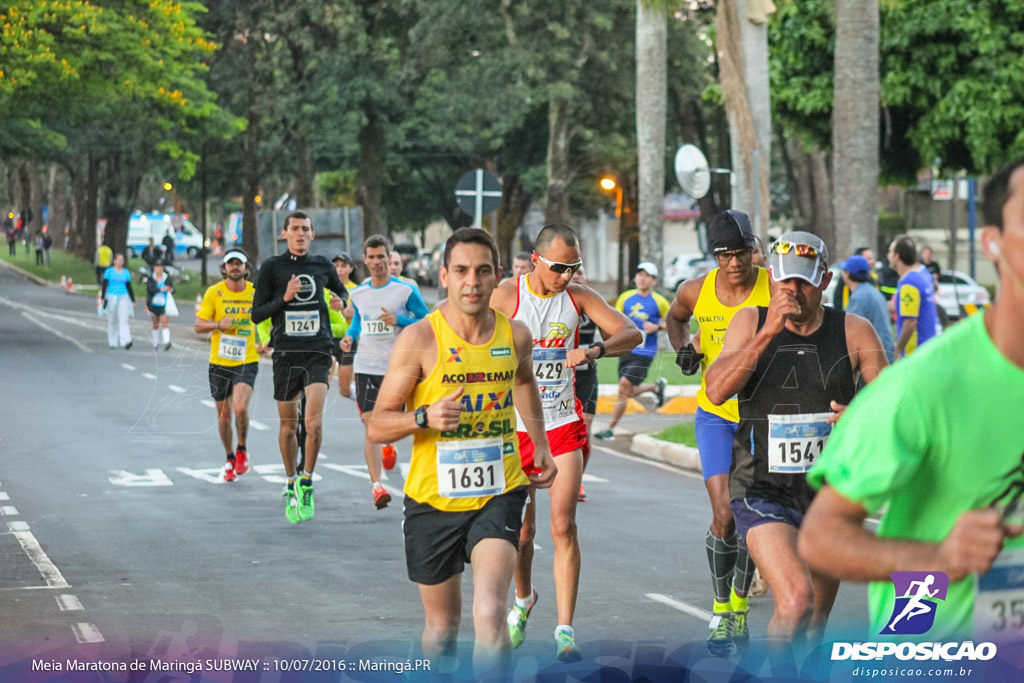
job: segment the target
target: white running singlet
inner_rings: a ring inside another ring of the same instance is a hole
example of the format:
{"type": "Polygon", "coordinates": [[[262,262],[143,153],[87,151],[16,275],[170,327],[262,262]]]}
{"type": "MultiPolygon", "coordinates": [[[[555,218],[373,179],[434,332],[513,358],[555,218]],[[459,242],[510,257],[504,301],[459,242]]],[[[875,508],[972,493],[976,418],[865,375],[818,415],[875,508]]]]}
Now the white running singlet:
{"type": "MultiPolygon", "coordinates": [[[[566,367],[567,352],[579,346],[579,312],[570,294],[566,291],[546,296],[539,296],[530,289],[526,274],[518,278],[517,304],[512,319],[524,323],[531,331],[533,342],[532,356],[534,372],[542,401],[545,430],[549,430],[581,420],[575,409],[574,369],[566,367]]],[[[526,427],[517,411],[517,431],[526,432],[526,427]]]]}

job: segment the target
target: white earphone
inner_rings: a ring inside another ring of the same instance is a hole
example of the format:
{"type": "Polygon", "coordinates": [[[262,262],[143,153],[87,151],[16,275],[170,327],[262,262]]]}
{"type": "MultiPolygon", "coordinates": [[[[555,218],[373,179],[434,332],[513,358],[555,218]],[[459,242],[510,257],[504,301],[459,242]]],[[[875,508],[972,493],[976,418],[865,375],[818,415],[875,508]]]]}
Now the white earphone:
{"type": "Polygon", "coordinates": [[[998,260],[1001,255],[1001,250],[1000,246],[998,242],[993,240],[989,242],[988,247],[988,251],[990,256],[994,259],[998,260]]]}

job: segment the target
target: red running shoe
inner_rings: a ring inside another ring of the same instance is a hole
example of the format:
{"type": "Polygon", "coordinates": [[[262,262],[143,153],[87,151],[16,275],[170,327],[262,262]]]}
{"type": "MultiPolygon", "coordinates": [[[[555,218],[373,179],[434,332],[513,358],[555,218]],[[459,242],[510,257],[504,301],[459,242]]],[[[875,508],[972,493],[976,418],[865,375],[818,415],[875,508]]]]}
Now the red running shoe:
{"type": "Polygon", "coordinates": [[[375,487],[373,490],[374,503],[377,509],[382,509],[388,506],[392,498],[388,491],[382,487],[375,487]]]}
{"type": "Polygon", "coordinates": [[[382,444],[382,465],[385,470],[391,470],[396,466],[397,456],[396,450],[393,444],[382,444]]]}
{"type": "Polygon", "coordinates": [[[578,502],[587,502],[587,496],[584,490],[583,484],[581,483],[578,495],[578,502]]]}
{"type": "Polygon", "coordinates": [[[235,465],[234,469],[237,475],[245,474],[249,469],[249,461],[247,451],[243,449],[237,449],[235,456],[235,465]]]}
{"type": "Polygon", "coordinates": [[[223,480],[227,482],[232,482],[236,480],[237,476],[235,468],[235,463],[229,459],[224,466],[223,480]]]}

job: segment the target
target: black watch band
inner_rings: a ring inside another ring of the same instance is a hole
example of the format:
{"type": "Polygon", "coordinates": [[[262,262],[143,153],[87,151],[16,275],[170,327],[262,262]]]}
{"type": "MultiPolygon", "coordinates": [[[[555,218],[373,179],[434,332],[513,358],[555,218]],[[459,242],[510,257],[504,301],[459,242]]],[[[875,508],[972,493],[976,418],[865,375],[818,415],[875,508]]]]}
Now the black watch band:
{"type": "Polygon", "coordinates": [[[414,413],[414,418],[416,423],[419,428],[427,428],[428,424],[427,411],[428,405],[422,405],[416,409],[414,413]]]}
{"type": "Polygon", "coordinates": [[[599,353],[598,358],[604,357],[606,353],[605,345],[604,345],[603,341],[598,341],[593,344],[593,346],[599,348],[599,353]]]}

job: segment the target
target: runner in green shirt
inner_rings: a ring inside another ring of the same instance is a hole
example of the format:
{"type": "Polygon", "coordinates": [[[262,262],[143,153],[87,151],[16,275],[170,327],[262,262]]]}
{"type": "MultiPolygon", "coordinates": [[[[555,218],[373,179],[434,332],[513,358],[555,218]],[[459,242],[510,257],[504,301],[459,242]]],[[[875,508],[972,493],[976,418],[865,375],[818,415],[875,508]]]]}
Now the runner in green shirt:
{"type": "Polygon", "coordinates": [[[805,517],[799,540],[799,550],[812,569],[842,579],[869,581],[869,609],[874,633],[881,639],[894,611],[894,590],[890,575],[896,571],[944,572],[950,581],[946,599],[935,606],[935,623],[923,638],[929,640],[1022,638],[1019,604],[1024,598],[1024,541],[1019,500],[1024,487],[1024,159],[1020,159],[993,176],[985,188],[982,246],[1000,274],[1000,298],[992,308],[959,324],[909,358],[882,373],[846,410],[807,480],[821,489],[805,517]],[[883,514],[876,536],[862,528],[866,516],[883,514]]]}

